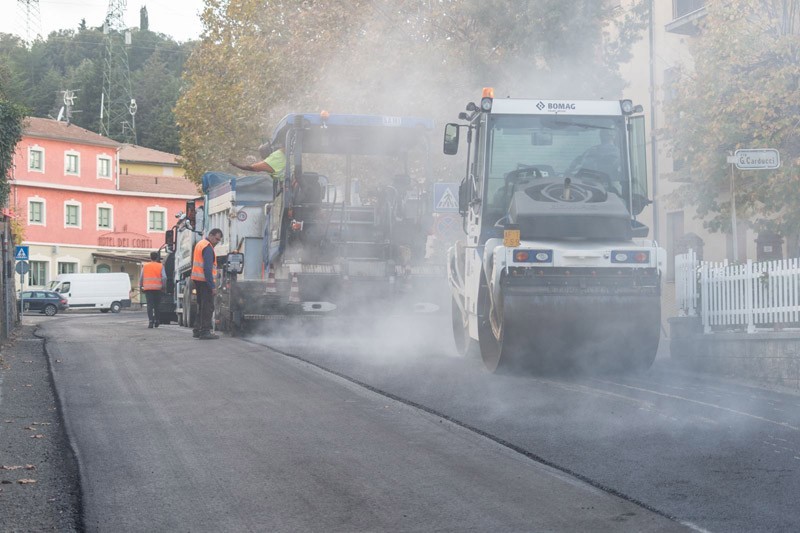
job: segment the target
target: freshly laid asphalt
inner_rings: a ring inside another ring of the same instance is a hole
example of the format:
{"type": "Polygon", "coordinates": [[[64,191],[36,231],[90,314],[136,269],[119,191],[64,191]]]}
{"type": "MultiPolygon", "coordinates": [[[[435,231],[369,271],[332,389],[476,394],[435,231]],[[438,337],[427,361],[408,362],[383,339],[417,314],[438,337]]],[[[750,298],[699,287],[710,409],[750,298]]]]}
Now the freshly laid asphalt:
{"type": "MultiPolygon", "coordinates": [[[[30,377],[17,372],[23,364],[14,350],[41,349],[29,327],[1,353],[12,365],[0,384],[0,422],[14,419],[15,431],[43,419],[39,413],[26,417],[14,404],[24,396],[10,394],[8,387],[34,380],[44,389],[38,404],[52,415],[49,428],[60,448],[52,451],[64,464],[59,489],[72,496],[44,505],[49,495],[25,499],[23,490],[42,490],[42,478],[35,484],[0,485],[0,530],[181,531],[686,531],[675,522],[534,461],[469,430],[366,389],[303,362],[236,339],[194,340],[190,330],[172,325],[148,330],[143,313],[61,316],[41,321],[37,333],[46,339],[46,357],[39,352],[39,371],[30,377]],[[73,490],[75,475],[70,476],[70,446],[54,437],[61,425],[47,392],[50,365],[71,447],[75,450],[81,481],[80,500],[73,490]],[[22,510],[7,529],[5,509],[28,509],[31,515],[44,514],[42,527],[22,528],[22,510]],[[62,504],[62,523],[47,517],[58,511],[62,504]]],[[[51,471],[49,463],[22,452],[6,460],[7,430],[0,434],[2,464],[35,464],[40,478],[51,471]]],[[[15,471],[0,471],[3,480],[23,476],[15,471]]],[[[26,435],[28,447],[42,444],[26,435]]]]}

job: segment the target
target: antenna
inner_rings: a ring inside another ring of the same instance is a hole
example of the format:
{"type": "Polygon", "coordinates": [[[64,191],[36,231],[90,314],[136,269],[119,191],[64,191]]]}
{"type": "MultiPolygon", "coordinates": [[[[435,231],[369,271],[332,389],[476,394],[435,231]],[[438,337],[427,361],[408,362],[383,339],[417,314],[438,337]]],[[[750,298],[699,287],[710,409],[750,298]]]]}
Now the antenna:
{"type": "Polygon", "coordinates": [[[105,36],[105,51],[103,77],[103,90],[101,98],[101,134],[121,142],[137,144],[134,115],[135,115],[135,102],[132,93],[127,49],[131,42],[130,30],[124,27],[123,18],[128,0],[109,0],[108,9],[103,29],[105,36]]]}
{"type": "Polygon", "coordinates": [[[79,113],[82,111],[77,111],[73,109],[75,98],[75,90],[66,90],[62,91],[63,97],[63,104],[64,104],[59,112],[57,120],[61,121],[62,118],[66,118],[67,125],[71,124],[71,120],[74,113],[79,113]]]}

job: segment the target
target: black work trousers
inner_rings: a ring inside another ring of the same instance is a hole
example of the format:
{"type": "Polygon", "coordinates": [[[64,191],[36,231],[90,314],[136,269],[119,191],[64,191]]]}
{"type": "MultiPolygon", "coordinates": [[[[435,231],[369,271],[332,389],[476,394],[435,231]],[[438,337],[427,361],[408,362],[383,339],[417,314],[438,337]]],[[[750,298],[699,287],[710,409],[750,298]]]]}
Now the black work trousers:
{"type": "Polygon", "coordinates": [[[144,293],[146,300],[147,310],[149,322],[153,324],[157,324],[160,322],[159,317],[159,311],[162,294],[162,290],[145,290],[144,293]]]}
{"type": "Polygon", "coordinates": [[[209,333],[213,330],[213,322],[214,302],[212,289],[210,285],[206,282],[192,280],[196,291],[198,306],[198,316],[195,321],[194,332],[201,335],[209,333]]]}

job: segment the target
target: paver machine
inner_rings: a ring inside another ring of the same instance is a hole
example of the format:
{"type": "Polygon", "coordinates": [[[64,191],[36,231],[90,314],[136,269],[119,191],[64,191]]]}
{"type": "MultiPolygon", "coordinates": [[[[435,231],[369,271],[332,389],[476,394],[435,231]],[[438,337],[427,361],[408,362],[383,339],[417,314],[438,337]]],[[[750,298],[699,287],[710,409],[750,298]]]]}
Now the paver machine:
{"type": "Polygon", "coordinates": [[[230,303],[217,310],[222,328],[239,328],[247,322],[299,316],[318,318],[346,314],[400,312],[418,314],[433,313],[447,306],[448,293],[444,261],[430,259],[427,246],[432,220],[432,207],[429,150],[433,121],[424,118],[371,115],[339,115],[324,113],[286,115],[275,128],[271,140],[282,140],[287,163],[283,179],[272,182],[273,191],[263,209],[264,220],[259,244],[251,241],[244,252],[232,241],[219,259],[221,276],[221,301],[230,303]],[[244,281],[249,282],[245,290],[235,288],[244,281]],[[247,275],[246,265],[259,265],[247,275]]]}

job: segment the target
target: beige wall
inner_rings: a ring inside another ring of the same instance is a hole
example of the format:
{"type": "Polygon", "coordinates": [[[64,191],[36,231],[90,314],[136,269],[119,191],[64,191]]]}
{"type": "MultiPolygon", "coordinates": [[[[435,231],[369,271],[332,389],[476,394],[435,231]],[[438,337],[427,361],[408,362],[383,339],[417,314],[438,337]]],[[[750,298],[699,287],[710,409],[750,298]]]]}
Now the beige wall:
{"type": "Polygon", "coordinates": [[[129,174],[134,175],[157,176],[175,176],[182,177],[186,174],[182,167],[169,165],[165,165],[154,163],[133,163],[124,161],[120,161],[120,173],[123,175],[129,174]]]}

